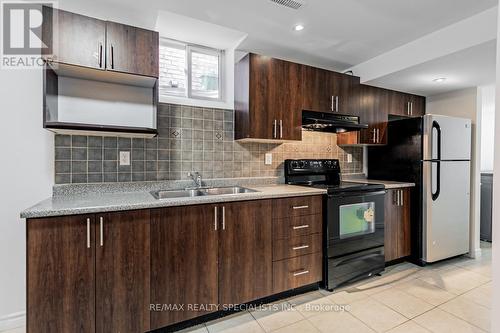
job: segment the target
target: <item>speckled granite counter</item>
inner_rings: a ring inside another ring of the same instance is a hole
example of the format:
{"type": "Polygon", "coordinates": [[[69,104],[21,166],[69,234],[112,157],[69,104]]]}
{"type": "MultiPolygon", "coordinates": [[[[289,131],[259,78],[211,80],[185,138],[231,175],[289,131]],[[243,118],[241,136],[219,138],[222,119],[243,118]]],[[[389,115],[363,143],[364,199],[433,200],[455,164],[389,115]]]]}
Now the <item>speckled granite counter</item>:
{"type": "Polygon", "coordinates": [[[325,190],[306,187],[287,185],[253,185],[245,186],[259,192],[225,195],[217,195],[157,200],[148,191],[121,192],[113,193],[94,193],[56,196],[45,200],[21,212],[21,218],[35,218],[55,216],[72,215],[116,211],[190,205],[215,203],[286,197],[302,196],[309,195],[320,195],[326,193],[325,190]]]}
{"type": "Polygon", "coordinates": [[[345,181],[364,184],[380,184],[384,185],[386,189],[394,189],[410,187],[414,187],[416,183],[410,183],[402,182],[390,181],[378,180],[366,179],[354,178],[352,179],[348,178],[343,180],[345,180],[345,181]]]}

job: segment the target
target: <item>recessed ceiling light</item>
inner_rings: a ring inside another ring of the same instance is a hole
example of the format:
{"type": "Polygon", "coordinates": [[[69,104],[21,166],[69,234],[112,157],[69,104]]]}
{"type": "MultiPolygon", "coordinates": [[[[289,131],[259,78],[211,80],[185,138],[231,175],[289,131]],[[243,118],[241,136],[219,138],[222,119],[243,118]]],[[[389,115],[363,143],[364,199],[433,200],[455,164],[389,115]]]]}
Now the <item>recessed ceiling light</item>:
{"type": "Polygon", "coordinates": [[[446,81],[446,78],[437,78],[432,81],[436,83],[441,83],[446,81]]]}
{"type": "Polygon", "coordinates": [[[304,29],[304,26],[302,24],[298,24],[294,26],[293,30],[298,31],[300,31],[304,29]]]}

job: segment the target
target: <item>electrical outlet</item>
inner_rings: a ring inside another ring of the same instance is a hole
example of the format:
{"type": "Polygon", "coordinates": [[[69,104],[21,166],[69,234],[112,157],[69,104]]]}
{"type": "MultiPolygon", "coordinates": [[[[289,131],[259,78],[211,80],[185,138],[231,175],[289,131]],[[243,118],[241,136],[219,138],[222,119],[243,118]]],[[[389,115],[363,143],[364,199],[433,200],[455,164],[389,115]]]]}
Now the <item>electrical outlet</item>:
{"type": "Polygon", "coordinates": [[[348,163],[352,163],[352,154],[347,154],[347,161],[348,163]]]}
{"type": "Polygon", "coordinates": [[[265,165],[272,165],[272,153],[266,153],[265,156],[265,165]]]}
{"type": "Polygon", "coordinates": [[[119,154],[119,162],[121,166],[129,166],[130,164],[130,151],[120,151],[119,154]]]}

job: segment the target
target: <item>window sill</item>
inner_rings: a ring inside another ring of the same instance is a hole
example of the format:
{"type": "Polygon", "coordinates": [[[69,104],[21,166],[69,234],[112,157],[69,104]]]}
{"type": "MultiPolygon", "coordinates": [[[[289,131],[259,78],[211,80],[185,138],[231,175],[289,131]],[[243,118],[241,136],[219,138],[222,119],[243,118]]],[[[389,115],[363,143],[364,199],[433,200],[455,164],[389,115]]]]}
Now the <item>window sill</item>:
{"type": "Polygon", "coordinates": [[[162,103],[175,104],[192,106],[199,107],[213,108],[222,109],[226,109],[233,110],[234,108],[234,103],[229,103],[225,101],[214,101],[208,100],[194,99],[182,97],[175,97],[159,96],[159,102],[162,103]]]}

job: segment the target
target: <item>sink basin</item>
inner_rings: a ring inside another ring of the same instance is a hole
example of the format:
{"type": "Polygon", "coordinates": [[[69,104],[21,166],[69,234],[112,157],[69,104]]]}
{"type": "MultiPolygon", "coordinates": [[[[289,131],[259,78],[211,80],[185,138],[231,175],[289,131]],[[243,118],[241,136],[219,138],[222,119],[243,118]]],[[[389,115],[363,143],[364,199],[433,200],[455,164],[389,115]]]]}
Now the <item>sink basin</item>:
{"type": "Polygon", "coordinates": [[[165,191],[159,190],[161,191],[154,191],[150,193],[157,199],[181,198],[184,197],[193,197],[202,196],[206,194],[202,191],[200,190],[163,190],[165,191]]]}
{"type": "Polygon", "coordinates": [[[150,193],[156,198],[160,200],[163,199],[204,196],[209,195],[226,195],[233,194],[248,193],[256,192],[258,191],[238,186],[234,186],[230,187],[220,187],[200,189],[173,190],[166,190],[154,191],[150,193]]]}
{"type": "Polygon", "coordinates": [[[234,194],[247,193],[258,192],[255,190],[237,186],[232,186],[234,187],[226,187],[210,188],[205,190],[206,194],[209,195],[215,195],[234,194]]]}

